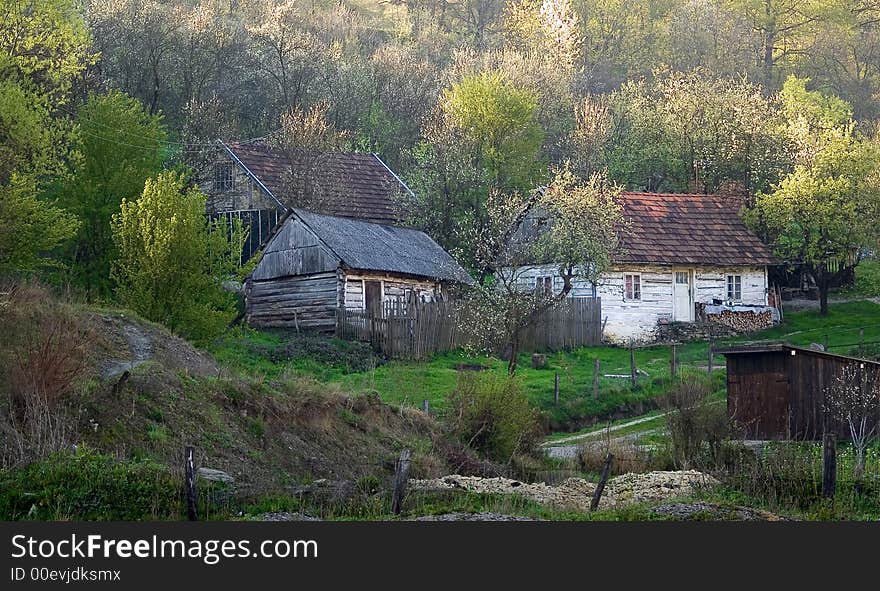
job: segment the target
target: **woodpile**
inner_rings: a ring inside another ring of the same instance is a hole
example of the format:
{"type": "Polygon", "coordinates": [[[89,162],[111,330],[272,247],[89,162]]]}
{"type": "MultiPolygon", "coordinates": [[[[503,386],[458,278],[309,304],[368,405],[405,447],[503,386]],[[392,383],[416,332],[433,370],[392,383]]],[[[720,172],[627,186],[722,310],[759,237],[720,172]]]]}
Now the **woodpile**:
{"type": "Polygon", "coordinates": [[[719,314],[708,314],[707,317],[710,322],[720,324],[734,329],[738,332],[752,332],[768,328],[773,325],[773,321],[772,314],[769,310],[756,313],[749,311],[736,312],[728,310],[724,310],[719,314]]]}

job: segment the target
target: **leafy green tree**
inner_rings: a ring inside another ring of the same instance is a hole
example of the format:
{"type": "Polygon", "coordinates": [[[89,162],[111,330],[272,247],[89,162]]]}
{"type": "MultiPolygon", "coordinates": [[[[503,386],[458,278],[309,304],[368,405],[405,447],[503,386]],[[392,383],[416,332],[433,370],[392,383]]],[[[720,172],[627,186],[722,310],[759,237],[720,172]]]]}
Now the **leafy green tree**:
{"type": "Polygon", "coordinates": [[[222,221],[210,225],[205,216],[206,197],[196,189],[188,187],[184,175],[169,171],[147,180],[141,197],[133,201],[124,198],[119,212],[112,217],[113,239],[117,249],[117,257],[113,262],[111,274],[117,285],[116,289],[119,301],[149,319],[159,322],[193,340],[204,341],[217,335],[236,315],[235,296],[224,289],[222,282],[234,273],[240,256],[243,234],[240,226],[235,227],[231,235],[222,221]]]}
{"type": "Polygon", "coordinates": [[[582,109],[583,116],[578,119],[578,131],[587,141],[576,145],[578,151],[596,151],[585,144],[596,137],[596,129],[607,131],[602,135],[604,160],[612,177],[630,188],[651,191],[714,192],[730,182],[735,183],[741,192],[753,192],[778,179],[788,165],[785,136],[781,131],[778,105],[773,98],[765,98],[760,87],[743,80],[715,79],[706,71],[698,70],[687,73],[659,72],[654,82],[633,82],[625,85],[606,99],[596,99],[598,106],[582,109]],[[594,120],[596,116],[607,118],[604,122],[594,120]]]}
{"type": "Polygon", "coordinates": [[[31,178],[15,175],[10,182],[0,186],[0,275],[37,272],[51,262],[43,255],[71,237],[77,230],[78,222],[74,216],[52,204],[36,198],[37,190],[31,178]]]}
{"type": "Polygon", "coordinates": [[[806,80],[791,78],[785,83],[782,95],[788,120],[788,133],[796,149],[796,163],[792,171],[769,191],[757,195],[755,206],[749,213],[750,221],[773,245],[778,256],[789,263],[802,265],[813,276],[819,289],[821,315],[828,314],[828,291],[858,264],[866,250],[876,248],[880,237],[880,142],[859,133],[850,117],[848,105],[838,99],[806,90],[806,80]]]}
{"type": "Polygon", "coordinates": [[[71,279],[91,295],[107,297],[111,293],[109,277],[113,243],[110,227],[111,216],[118,211],[123,198],[134,199],[143,192],[145,180],[161,171],[165,155],[167,135],[160,116],[149,115],[138,100],[116,91],[104,95],[92,94],[78,113],[77,119],[79,140],[76,145],[81,156],[81,163],[70,182],[63,187],[59,203],[81,221],[80,228],[67,253],[71,279]]]}
{"type": "Polygon", "coordinates": [[[412,179],[418,196],[416,202],[407,204],[411,217],[447,248],[454,250],[467,263],[477,269],[475,239],[491,225],[487,210],[487,201],[492,194],[529,191],[539,182],[545,170],[540,154],[544,133],[537,119],[537,99],[533,93],[516,87],[498,72],[485,72],[466,77],[443,92],[437,109],[424,131],[423,143],[414,151],[416,169],[412,179]]]}
{"type": "Polygon", "coordinates": [[[71,161],[76,161],[76,153],[68,149],[73,126],[62,110],[69,101],[74,82],[93,59],[90,53],[90,39],[76,3],[71,0],[11,0],[0,5],[0,204],[0,273],[32,272],[49,263],[46,254],[74,233],[77,226],[74,219],[41,195],[47,185],[65,174],[71,161]]]}

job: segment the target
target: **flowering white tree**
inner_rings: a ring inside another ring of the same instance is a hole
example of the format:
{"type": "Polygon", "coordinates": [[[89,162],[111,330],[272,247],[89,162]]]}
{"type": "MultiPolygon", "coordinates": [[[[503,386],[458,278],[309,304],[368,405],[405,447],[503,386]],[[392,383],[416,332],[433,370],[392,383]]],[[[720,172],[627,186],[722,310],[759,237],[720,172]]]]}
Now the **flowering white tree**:
{"type": "Polygon", "coordinates": [[[473,242],[476,246],[475,258],[486,279],[473,290],[469,305],[472,315],[466,328],[477,335],[487,345],[505,349],[509,356],[508,373],[515,373],[522,332],[539,319],[542,314],[565,300],[578,280],[594,282],[610,264],[611,254],[617,244],[616,229],[621,220],[621,206],[615,201],[621,189],[611,183],[605,173],[595,173],[587,179],[580,179],[566,165],[557,171],[550,185],[529,194],[495,192],[490,195],[486,209],[490,222],[473,242]],[[539,289],[522,279],[533,265],[543,265],[554,269],[562,284],[560,288],[539,289]]]}
{"type": "Polygon", "coordinates": [[[855,464],[853,474],[857,489],[860,490],[865,464],[865,450],[876,432],[880,402],[880,380],[876,374],[865,369],[864,363],[847,365],[834,379],[831,385],[825,389],[824,410],[833,418],[845,422],[848,426],[855,454],[855,464]]]}

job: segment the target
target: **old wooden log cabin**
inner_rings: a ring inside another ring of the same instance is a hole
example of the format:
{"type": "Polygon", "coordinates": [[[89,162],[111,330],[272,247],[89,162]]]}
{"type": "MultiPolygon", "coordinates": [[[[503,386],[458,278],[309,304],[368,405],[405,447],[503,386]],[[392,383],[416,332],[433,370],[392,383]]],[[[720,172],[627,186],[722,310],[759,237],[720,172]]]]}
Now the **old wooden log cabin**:
{"type": "Polygon", "coordinates": [[[386,303],[396,301],[402,304],[414,297],[423,302],[441,299],[454,284],[474,282],[467,272],[433,240],[421,231],[292,209],[285,220],[278,226],[266,245],[261,260],[245,283],[246,317],[249,324],[261,327],[283,327],[332,331],[336,327],[337,309],[362,310],[380,314],[386,303]]]}

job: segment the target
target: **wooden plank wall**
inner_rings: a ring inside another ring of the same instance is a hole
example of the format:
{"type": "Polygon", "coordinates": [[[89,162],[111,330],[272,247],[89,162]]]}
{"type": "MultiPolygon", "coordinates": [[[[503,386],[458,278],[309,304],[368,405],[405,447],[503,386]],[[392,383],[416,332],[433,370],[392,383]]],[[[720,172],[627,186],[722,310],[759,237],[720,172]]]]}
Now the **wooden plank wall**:
{"type": "MultiPolygon", "coordinates": [[[[831,420],[824,411],[825,403],[825,389],[831,386],[847,365],[862,363],[855,359],[810,354],[798,351],[796,355],[787,357],[789,364],[788,378],[791,395],[790,422],[791,438],[819,440],[827,428],[834,430],[840,439],[849,439],[849,427],[845,422],[831,420]]],[[[877,365],[865,361],[863,370],[867,373],[868,384],[873,384],[880,376],[877,365]]],[[[875,415],[874,425],[880,417],[875,415]]]]}
{"type": "Polygon", "coordinates": [[[248,323],[257,327],[276,327],[333,331],[336,323],[336,310],[338,303],[338,277],[336,271],[311,275],[249,282],[246,300],[246,318],[248,323]]]}
{"type": "MultiPolygon", "coordinates": [[[[470,336],[460,327],[468,325],[467,310],[461,301],[414,302],[390,301],[385,303],[382,315],[377,318],[366,311],[337,308],[337,336],[346,339],[368,341],[390,359],[424,359],[436,353],[450,350],[470,344],[470,336]]],[[[560,306],[550,311],[523,335],[522,351],[539,351],[556,350],[601,344],[601,301],[593,298],[570,298],[560,306]]]]}
{"type": "MultiPolygon", "coordinates": [[[[862,364],[862,360],[797,351],[792,356],[790,350],[732,354],[727,356],[727,387],[728,415],[742,427],[747,438],[764,439],[820,440],[827,429],[834,430],[840,439],[849,439],[849,428],[845,422],[832,420],[825,412],[825,392],[847,365],[862,364]]],[[[880,370],[876,364],[864,362],[864,371],[868,373],[869,384],[880,379],[880,370]]],[[[880,413],[874,418],[874,424],[880,422],[880,413]]]]}

